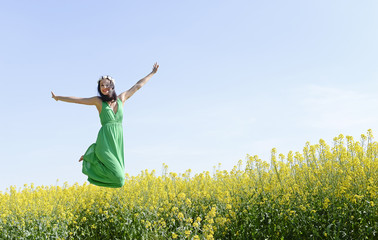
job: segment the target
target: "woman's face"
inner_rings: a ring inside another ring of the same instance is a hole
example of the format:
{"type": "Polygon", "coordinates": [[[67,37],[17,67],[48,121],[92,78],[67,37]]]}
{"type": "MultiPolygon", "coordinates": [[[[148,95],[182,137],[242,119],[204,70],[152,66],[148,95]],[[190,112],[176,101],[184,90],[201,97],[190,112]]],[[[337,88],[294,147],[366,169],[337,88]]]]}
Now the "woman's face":
{"type": "Polygon", "coordinates": [[[105,95],[109,95],[111,88],[111,84],[110,80],[106,79],[104,79],[100,81],[100,89],[102,94],[105,95]]]}

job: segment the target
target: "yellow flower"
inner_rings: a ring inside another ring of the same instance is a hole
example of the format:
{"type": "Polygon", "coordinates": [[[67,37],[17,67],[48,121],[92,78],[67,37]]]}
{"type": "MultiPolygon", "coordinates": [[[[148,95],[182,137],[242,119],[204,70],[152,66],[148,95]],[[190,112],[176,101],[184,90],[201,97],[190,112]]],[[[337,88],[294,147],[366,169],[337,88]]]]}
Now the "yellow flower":
{"type": "Polygon", "coordinates": [[[179,220],[183,220],[184,218],[184,217],[183,213],[180,212],[177,217],[178,217],[179,220]]]}
{"type": "Polygon", "coordinates": [[[185,193],[181,193],[179,194],[178,195],[178,199],[183,200],[187,197],[186,196],[185,193]]]}
{"type": "Polygon", "coordinates": [[[179,236],[175,233],[172,233],[172,238],[175,239],[179,236]]]}
{"type": "Polygon", "coordinates": [[[211,234],[207,235],[206,236],[206,240],[214,240],[213,235],[211,234]]]}
{"type": "Polygon", "coordinates": [[[326,209],[328,208],[330,201],[327,196],[324,200],[323,204],[323,208],[326,209]]]}
{"type": "Polygon", "coordinates": [[[147,228],[151,227],[151,223],[148,221],[146,221],[145,227],[147,228]]]}

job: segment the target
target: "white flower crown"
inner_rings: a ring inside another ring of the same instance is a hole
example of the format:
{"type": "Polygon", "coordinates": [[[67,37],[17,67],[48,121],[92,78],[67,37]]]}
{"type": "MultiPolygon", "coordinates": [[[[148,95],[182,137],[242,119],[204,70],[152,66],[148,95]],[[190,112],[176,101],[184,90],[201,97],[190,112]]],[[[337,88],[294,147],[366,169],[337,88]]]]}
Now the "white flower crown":
{"type": "Polygon", "coordinates": [[[112,81],[113,83],[114,84],[115,84],[115,80],[110,76],[106,75],[103,76],[102,75],[98,81],[98,83],[102,80],[106,79],[112,81]]]}

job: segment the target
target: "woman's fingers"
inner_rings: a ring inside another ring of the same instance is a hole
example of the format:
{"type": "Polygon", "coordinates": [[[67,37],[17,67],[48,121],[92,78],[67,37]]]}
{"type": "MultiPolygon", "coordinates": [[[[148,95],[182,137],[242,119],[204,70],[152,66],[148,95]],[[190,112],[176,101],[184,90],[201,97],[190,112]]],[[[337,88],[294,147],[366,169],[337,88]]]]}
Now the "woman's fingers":
{"type": "Polygon", "coordinates": [[[153,66],[153,72],[156,73],[159,67],[159,66],[156,62],[153,66]]]}
{"type": "Polygon", "coordinates": [[[52,97],[53,98],[57,101],[55,94],[51,91],[52,97]]]}

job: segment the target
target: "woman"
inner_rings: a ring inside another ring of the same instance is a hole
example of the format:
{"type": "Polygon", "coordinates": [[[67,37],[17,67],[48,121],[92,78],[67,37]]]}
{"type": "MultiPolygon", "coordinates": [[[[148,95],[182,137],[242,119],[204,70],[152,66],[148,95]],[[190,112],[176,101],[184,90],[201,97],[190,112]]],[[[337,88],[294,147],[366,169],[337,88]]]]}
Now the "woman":
{"type": "Polygon", "coordinates": [[[57,96],[52,92],[52,97],[57,101],[61,101],[89,105],[94,105],[98,110],[102,126],[98,134],[96,142],[89,147],[85,153],[80,159],[79,162],[83,161],[82,172],[88,176],[88,181],[92,184],[99,186],[117,188],[123,186],[125,181],[124,160],[124,155],[123,132],[122,126],[123,114],[123,107],[126,100],[128,99],[138,90],[157,72],[159,65],[155,62],[152,72],[142,79],[137,82],[133,87],[117,96],[114,87],[115,81],[109,76],[102,76],[98,81],[98,87],[99,97],[83,98],[57,96]]]}

